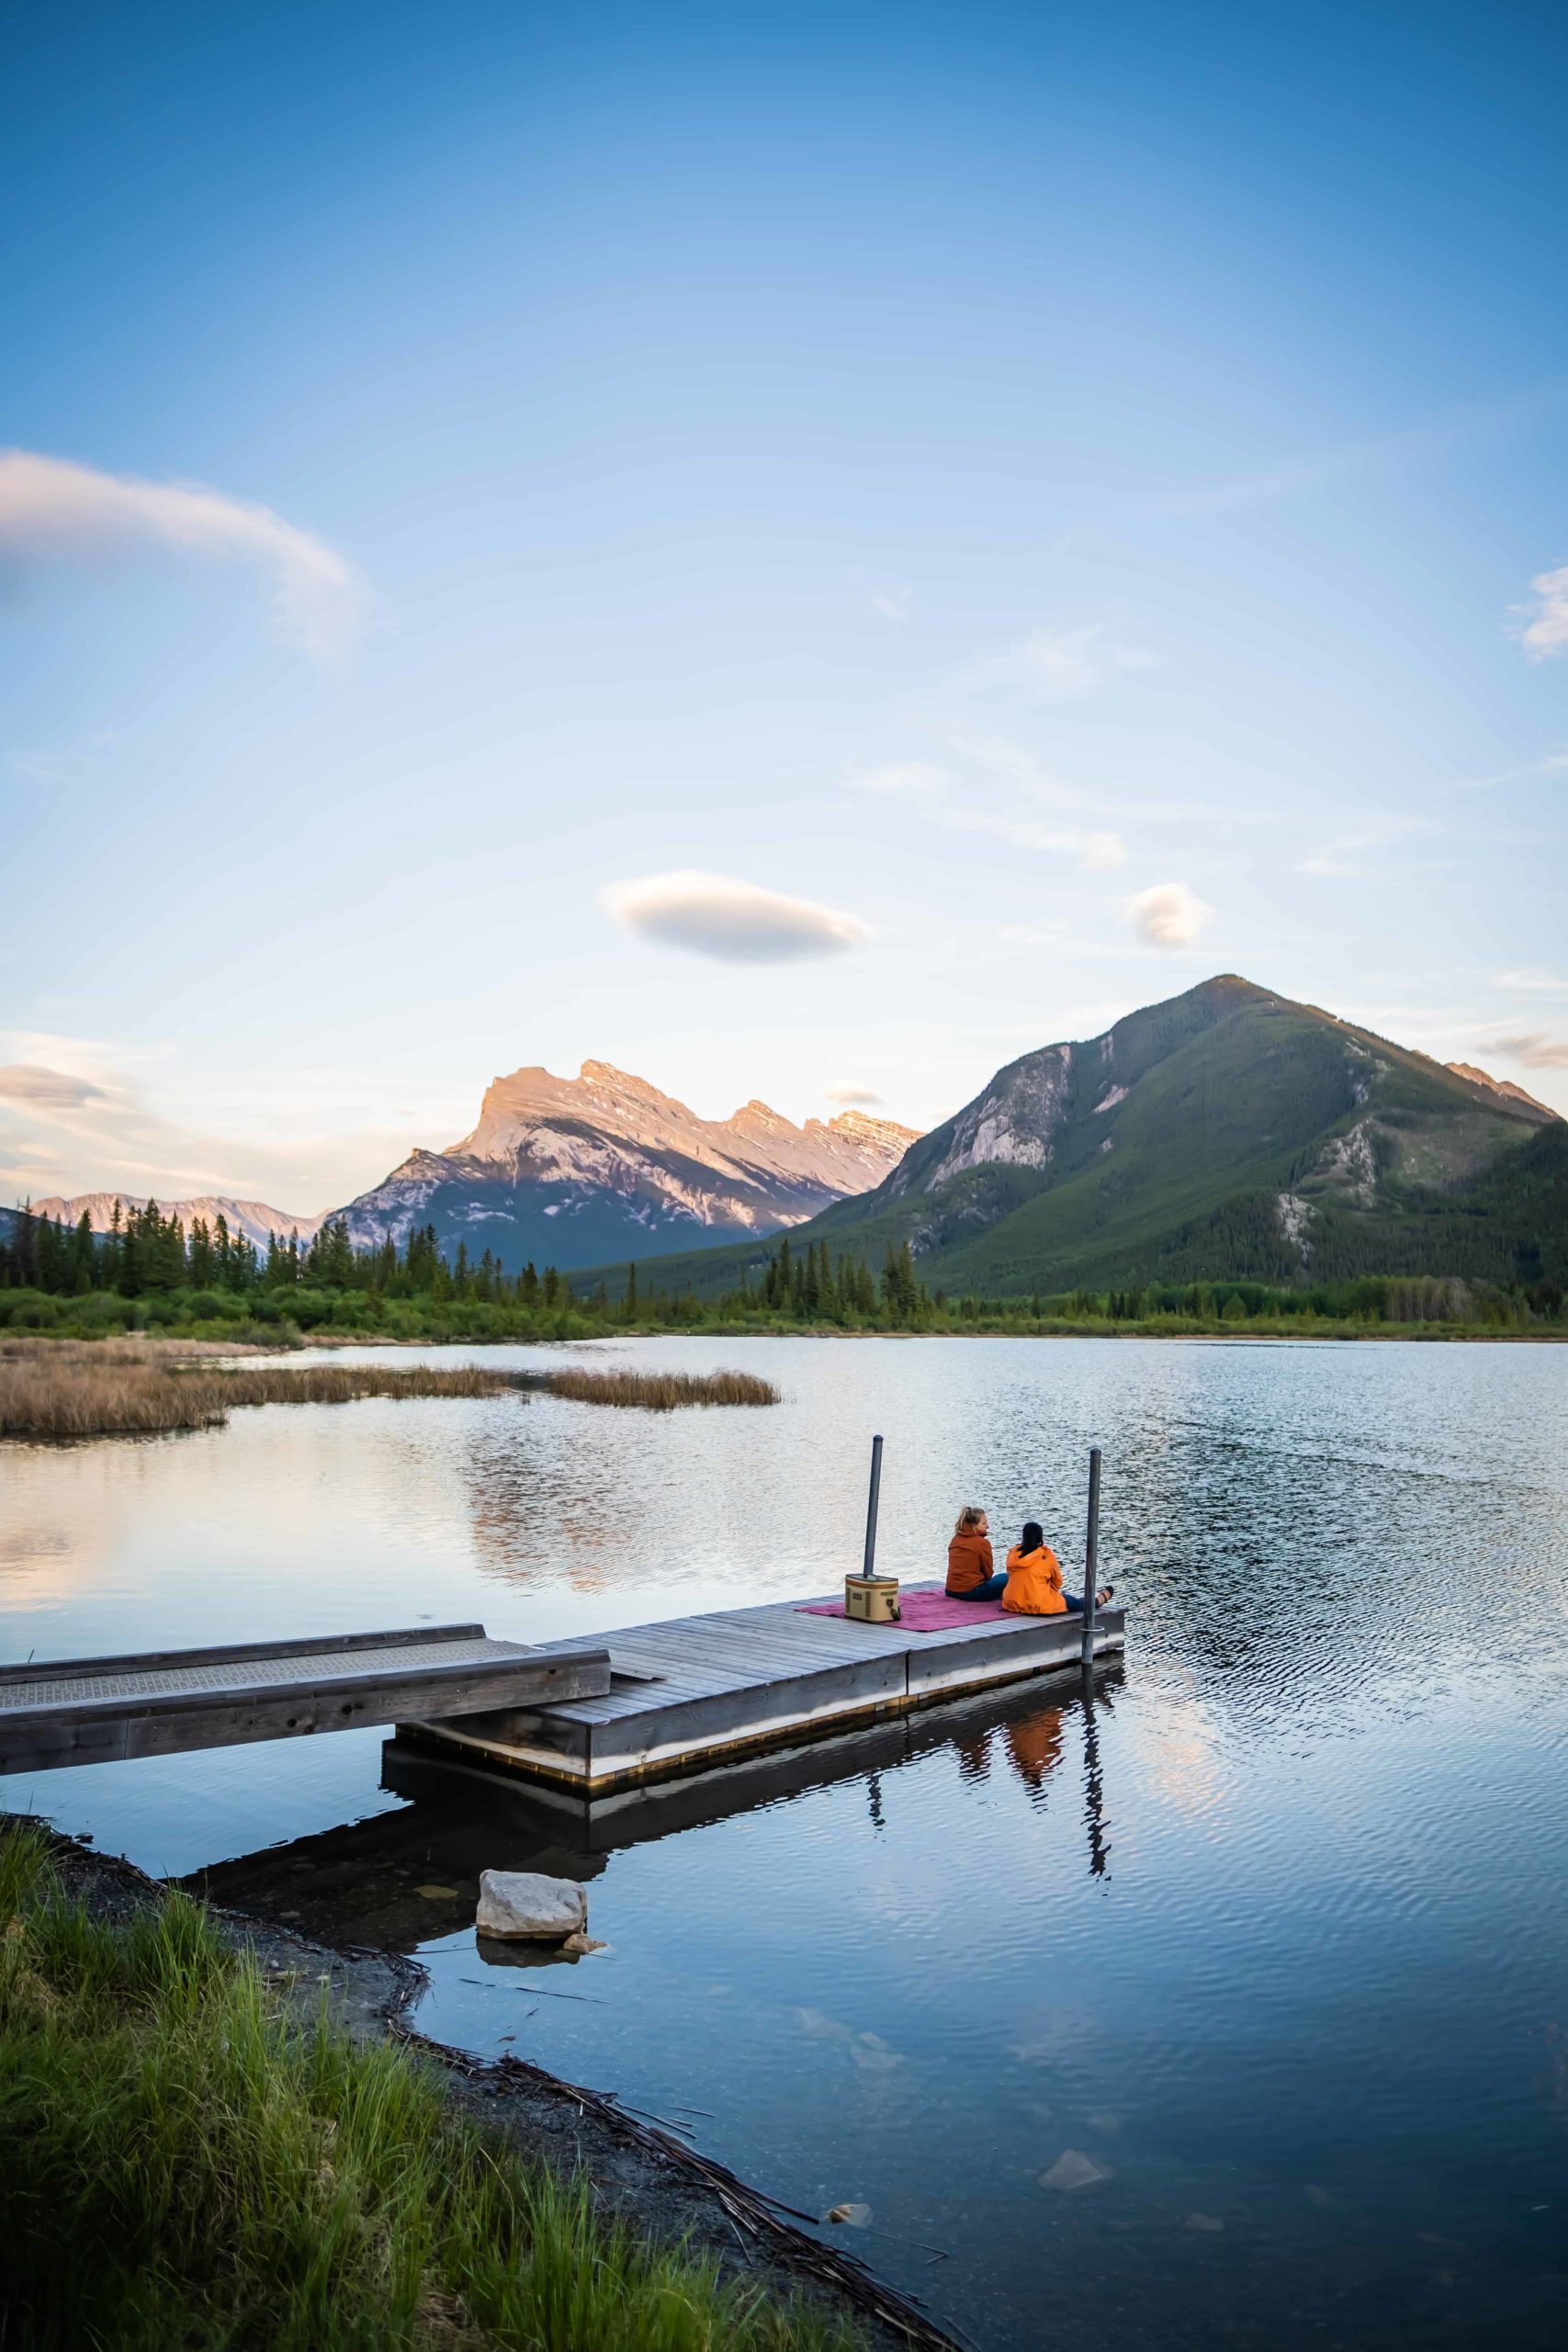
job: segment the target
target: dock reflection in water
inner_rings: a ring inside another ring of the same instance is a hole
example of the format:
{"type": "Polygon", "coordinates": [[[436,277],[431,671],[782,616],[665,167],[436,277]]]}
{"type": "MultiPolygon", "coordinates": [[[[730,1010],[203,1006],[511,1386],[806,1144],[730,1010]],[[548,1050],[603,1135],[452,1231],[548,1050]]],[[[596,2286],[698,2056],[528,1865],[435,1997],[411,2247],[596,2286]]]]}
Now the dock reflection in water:
{"type": "Polygon", "coordinates": [[[432,1973],[420,2022],[439,2038],[538,2062],[688,2124],[712,2154],[795,2206],[870,2205],[861,2252],[991,2352],[1021,2352],[1060,2335],[1106,2351],[1561,2346],[1568,2288],[1568,1997],[1562,1963],[1568,1784],[1568,1350],[691,1340],[615,1351],[700,1370],[734,1360],[778,1382],[787,1402],[767,1415],[600,1416],[551,1400],[261,1411],[188,1442],[8,1454],[0,1502],[0,1577],[12,1656],[46,1656],[472,1617],[508,1639],[543,1640],[818,1590],[856,1555],[867,1430],[888,1432],[882,1555],[910,1576],[931,1575],[958,1503],[982,1499],[1001,1529],[1041,1515],[1076,1559],[1086,1445],[1106,1448],[1103,1560],[1129,1610],[1126,1668],[1086,1714],[1075,1682],[1005,1691],[748,1768],[728,1789],[705,1777],[581,1808],[416,1762],[370,1735],[40,1776],[15,1795],[153,1868],[210,1871],[225,1899],[290,1910],[320,1932],[416,1949],[432,1973]],[[479,1869],[534,1862],[590,1879],[591,1927],[613,1950],[573,1965],[487,1967],[470,1925],[479,1869]]]}

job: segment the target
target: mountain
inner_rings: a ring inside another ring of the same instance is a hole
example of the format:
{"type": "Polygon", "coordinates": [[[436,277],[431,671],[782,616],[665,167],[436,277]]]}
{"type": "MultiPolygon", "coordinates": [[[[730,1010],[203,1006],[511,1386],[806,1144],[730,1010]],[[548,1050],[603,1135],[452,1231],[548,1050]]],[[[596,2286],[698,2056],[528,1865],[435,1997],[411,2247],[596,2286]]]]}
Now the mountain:
{"type": "Polygon", "coordinates": [[[1499,1080],[1475,1065],[1461,1061],[1450,1061],[1443,1066],[1450,1072],[1513,1101],[1528,1105],[1551,1118],[1558,1115],[1512,1081],[1499,1080]]]}
{"type": "MultiPolygon", "coordinates": [[[[200,1196],[157,1203],[162,1214],[177,1216],[188,1237],[193,1221],[200,1217],[211,1227],[221,1213],[231,1231],[242,1233],[265,1252],[272,1232],[284,1238],[296,1232],[302,1243],[310,1240],[325,1220],[325,1215],[297,1216],[255,1201],[220,1196],[200,1196]]],[[[147,1197],[107,1191],[64,1198],[56,1195],[29,1204],[34,1216],[62,1219],[68,1226],[74,1226],[85,1212],[93,1232],[107,1233],[116,1201],[123,1213],[145,1206],[147,1197]]]]}
{"type": "MultiPolygon", "coordinates": [[[[1325,1012],[1226,974],[1119,1021],[1099,1037],[1043,1047],[1007,1066],[957,1114],[913,1144],[876,1189],[820,1214],[791,1241],[820,1240],[879,1264],[887,1247],[908,1242],[927,1286],[997,1296],[1232,1276],[1286,1282],[1370,1272],[1466,1272],[1505,1282],[1540,1272],[1542,1244],[1568,1263],[1568,1129],[1544,1106],[1477,1073],[1450,1069],[1325,1012]]],[[[766,1252],[729,1250],[672,1261],[660,1279],[712,1294],[763,1262],[766,1252]]]]}
{"type": "Polygon", "coordinates": [[[541,1068],[524,1069],[491,1083],[473,1132],[440,1153],[416,1150],[381,1183],[343,1209],[356,1247],[406,1238],[412,1228],[432,1223],[448,1256],[462,1240],[476,1259],[487,1248],[512,1272],[529,1261],[572,1272],[592,1261],[642,1260],[690,1246],[698,1238],[757,1238],[800,1223],[836,1201],[875,1186],[899,1160],[918,1131],[850,1112],[797,1127],[758,1100],[721,1122],[707,1121],[650,1085],[604,1062],[587,1061],[576,1080],[558,1079],[541,1068]]]}

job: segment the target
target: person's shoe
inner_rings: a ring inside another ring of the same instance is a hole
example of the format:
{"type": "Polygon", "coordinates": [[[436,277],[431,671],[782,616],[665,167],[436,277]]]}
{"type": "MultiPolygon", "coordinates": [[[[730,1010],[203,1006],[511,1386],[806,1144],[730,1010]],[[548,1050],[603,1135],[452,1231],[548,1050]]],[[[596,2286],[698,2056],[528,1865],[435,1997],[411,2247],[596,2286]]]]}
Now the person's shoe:
{"type": "Polygon", "coordinates": [[[1096,1607],[1104,1607],[1114,1596],[1115,1588],[1113,1584],[1108,1584],[1096,1595],[1096,1607]]]}

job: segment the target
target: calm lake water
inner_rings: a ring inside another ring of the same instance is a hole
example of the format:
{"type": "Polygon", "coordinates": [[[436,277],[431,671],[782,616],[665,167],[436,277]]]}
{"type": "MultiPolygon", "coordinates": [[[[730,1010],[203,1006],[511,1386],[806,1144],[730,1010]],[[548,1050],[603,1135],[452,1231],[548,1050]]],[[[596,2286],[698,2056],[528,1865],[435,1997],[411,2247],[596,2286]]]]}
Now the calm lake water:
{"type": "Polygon", "coordinates": [[[1127,1658],[1087,1713],[1076,1679],[969,1702],[660,1801],[603,1830],[482,1780],[396,1758],[370,1733],[13,1780],[5,1793],[159,1872],[214,1871],[215,1890],[293,1911],[305,1928],[401,1943],[432,1971],[421,2026],[482,2052],[510,2048],[689,2127],[702,2146],[794,2206],[869,2205],[853,2249],[984,2346],[1561,2346],[1568,2334],[1568,1350],[1527,1347],[781,1340],[657,1341],[585,1351],[602,1360],[755,1368],[785,1390],[780,1409],[644,1416],[536,1398],[254,1410],[218,1433],[59,1450],[7,1448],[0,1461],[0,1591],[8,1658],[468,1619],[525,1641],[829,1588],[858,1555],[869,1434],[886,1433],[882,1559],[910,1578],[940,1573],[956,1507],[982,1501],[999,1532],[1034,1514],[1078,1565],[1087,1447],[1105,1448],[1102,1559],[1129,1608],[1127,1658]],[[575,1967],[487,1968],[468,1925],[477,1869],[540,1860],[592,1873],[591,1926],[613,1949],[575,1967]],[[1108,2177],[1070,2195],[1041,2179],[1071,2150],[1108,2177]]]}

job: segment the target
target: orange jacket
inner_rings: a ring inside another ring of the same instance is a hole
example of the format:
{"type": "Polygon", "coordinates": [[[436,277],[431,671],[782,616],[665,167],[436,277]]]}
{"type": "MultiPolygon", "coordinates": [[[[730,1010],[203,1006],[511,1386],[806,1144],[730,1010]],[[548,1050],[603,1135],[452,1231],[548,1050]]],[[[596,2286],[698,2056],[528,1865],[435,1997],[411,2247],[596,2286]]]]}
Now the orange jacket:
{"type": "Polygon", "coordinates": [[[1061,1566],[1055,1553],[1046,1544],[1025,1555],[1016,1545],[1010,1550],[1007,1562],[1008,1582],[1002,1600],[1003,1609],[1013,1613],[1048,1615],[1066,1612],[1061,1566]]]}
{"type": "Polygon", "coordinates": [[[948,1594],[957,1596],[972,1590],[993,1574],[993,1552],[988,1537],[972,1531],[954,1535],[949,1545],[946,1588],[948,1594]]]}

